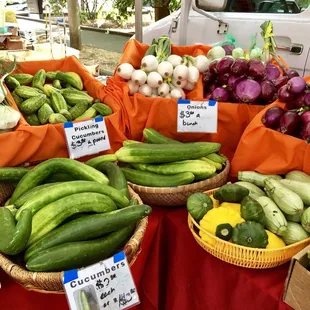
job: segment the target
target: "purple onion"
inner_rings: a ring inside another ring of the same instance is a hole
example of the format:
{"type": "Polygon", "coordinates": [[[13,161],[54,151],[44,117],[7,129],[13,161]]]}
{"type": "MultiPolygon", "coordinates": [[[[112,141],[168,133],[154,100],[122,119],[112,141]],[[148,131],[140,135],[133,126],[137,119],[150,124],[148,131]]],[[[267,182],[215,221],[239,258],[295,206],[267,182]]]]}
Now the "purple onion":
{"type": "Polygon", "coordinates": [[[308,92],[307,92],[304,97],[304,106],[309,107],[310,107],[310,93],[308,92]]]}
{"type": "Polygon", "coordinates": [[[278,91],[278,97],[280,100],[281,101],[286,103],[290,102],[294,100],[294,95],[290,92],[288,90],[287,85],[285,85],[281,87],[278,91]]]}
{"type": "Polygon", "coordinates": [[[281,117],[280,122],[280,129],[282,133],[290,135],[294,135],[299,126],[300,122],[300,120],[299,116],[297,112],[289,111],[288,111],[281,117]]]}
{"type": "Polygon", "coordinates": [[[287,84],[287,87],[290,92],[294,94],[298,94],[302,93],[305,89],[306,88],[306,84],[305,80],[301,77],[294,77],[290,79],[287,84]]]}
{"type": "Polygon", "coordinates": [[[253,80],[247,79],[238,83],[236,87],[236,93],[242,102],[251,103],[253,102],[260,96],[261,92],[261,87],[259,83],[253,80]]]}
{"type": "Polygon", "coordinates": [[[310,144],[310,122],[309,122],[303,127],[302,134],[302,139],[306,141],[307,144],[310,144]]]}
{"type": "Polygon", "coordinates": [[[260,60],[256,59],[250,59],[248,63],[248,76],[253,78],[256,80],[260,80],[266,77],[266,70],[264,65],[260,60]]]}
{"type": "Polygon", "coordinates": [[[217,83],[213,83],[209,85],[206,87],[206,89],[208,92],[212,92],[218,87],[217,83]]]}
{"type": "Polygon", "coordinates": [[[228,81],[227,85],[230,91],[231,90],[235,90],[235,89],[239,82],[240,82],[245,79],[243,76],[238,76],[230,75],[228,81]]]}
{"type": "Polygon", "coordinates": [[[216,60],[215,60],[213,61],[209,64],[209,71],[213,73],[217,73],[217,67],[216,69],[218,61],[216,60]]]}
{"type": "Polygon", "coordinates": [[[266,76],[267,80],[273,80],[279,78],[281,73],[278,67],[274,65],[270,64],[267,64],[266,69],[266,76]]]}
{"type": "Polygon", "coordinates": [[[215,73],[208,70],[209,71],[204,72],[203,75],[202,80],[203,78],[203,83],[205,83],[205,84],[213,82],[216,78],[216,77],[215,73]]]}
{"type": "Polygon", "coordinates": [[[275,128],[279,126],[280,120],[282,116],[283,116],[285,112],[282,108],[278,107],[272,107],[267,110],[262,119],[262,123],[268,128],[275,128]]]}
{"type": "Polygon", "coordinates": [[[285,73],[288,77],[288,79],[290,79],[294,77],[299,77],[299,73],[295,70],[289,69],[291,70],[286,71],[285,73]]]}
{"type": "Polygon", "coordinates": [[[235,91],[231,91],[229,97],[230,102],[235,103],[239,103],[240,101],[240,100],[235,91]]]}
{"type": "Polygon", "coordinates": [[[225,54],[228,55],[232,55],[232,52],[235,47],[233,44],[225,44],[227,45],[223,45],[222,47],[225,51],[225,54]]]}
{"type": "Polygon", "coordinates": [[[294,100],[294,105],[299,108],[303,107],[304,105],[304,100],[306,95],[304,92],[298,95],[297,96],[294,100]]]}
{"type": "Polygon", "coordinates": [[[310,111],[305,111],[307,112],[303,112],[300,117],[302,122],[304,125],[308,123],[310,123],[310,111]]]}
{"type": "Polygon", "coordinates": [[[210,100],[211,98],[212,93],[210,92],[208,92],[204,94],[204,99],[206,99],[210,100]]]}
{"type": "Polygon", "coordinates": [[[216,69],[219,75],[226,74],[226,73],[230,73],[230,69],[234,61],[235,60],[231,57],[223,57],[217,64],[216,69]]]}
{"type": "Polygon", "coordinates": [[[238,58],[238,59],[235,60],[231,67],[231,73],[236,76],[242,76],[246,74],[248,70],[248,64],[247,60],[238,58]]]}
{"type": "Polygon", "coordinates": [[[289,79],[287,76],[282,76],[274,80],[272,80],[272,82],[277,89],[281,88],[282,86],[286,85],[289,79]]]}
{"type": "Polygon", "coordinates": [[[265,80],[260,83],[261,89],[261,98],[268,101],[274,101],[276,98],[276,94],[277,92],[275,87],[271,81],[265,80]]]}
{"type": "Polygon", "coordinates": [[[211,99],[220,102],[228,102],[229,97],[229,93],[228,90],[222,87],[218,87],[212,92],[211,99]]]}
{"type": "Polygon", "coordinates": [[[219,75],[218,78],[218,83],[223,86],[223,85],[227,85],[228,83],[228,82],[230,75],[229,73],[225,73],[227,74],[219,75]]]}

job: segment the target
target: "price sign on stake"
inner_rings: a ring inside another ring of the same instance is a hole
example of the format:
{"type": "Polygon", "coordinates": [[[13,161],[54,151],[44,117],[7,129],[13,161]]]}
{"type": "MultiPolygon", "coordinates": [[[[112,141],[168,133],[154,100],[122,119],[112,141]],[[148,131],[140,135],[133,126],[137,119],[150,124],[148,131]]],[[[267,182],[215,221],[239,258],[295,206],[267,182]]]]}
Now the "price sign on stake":
{"type": "Polygon", "coordinates": [[[64,123],[64,127],[65,133],[69,154],[71,159],[79,158],[88,155],[96,154],[102,151],[109,150],[110,148],[110,144],[107,130],[104,118],[99,117],[92,120],[84,121],[75,123],[71,122],[64,123]]]}
{"type": "Polygon", "coordinates": [[[205,133],[217,133],[218,107],[217,102],[212,100],[208,101],[194,101],[179,99],[178,102],[177,128],[177,132],[205,133]]]}
{"type": "Polygon", "coordinates": [[[98,310],[116,310],[127,309],[140,303],[136,289],[126,257],[123,251],[112,257],[98,263],[79,270],[64,271],[63,282],[68,302],[71,310],[95,309],[98,310]]]}

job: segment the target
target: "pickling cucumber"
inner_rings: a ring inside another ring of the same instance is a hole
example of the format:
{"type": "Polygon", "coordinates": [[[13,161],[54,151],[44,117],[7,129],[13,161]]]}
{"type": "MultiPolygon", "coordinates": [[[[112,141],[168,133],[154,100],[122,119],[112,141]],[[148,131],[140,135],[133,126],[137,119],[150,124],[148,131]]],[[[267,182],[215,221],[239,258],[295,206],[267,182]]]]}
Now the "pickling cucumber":
{"type": "Polygon", "coordinates": [[[115,154],[104,154],[106,155],[98,156],[89,160],[85,162],[85,164],[90,166],[94,168],[95,168],[105,162],[113,162],[117,161],[117,158],[115,154]]]}
{"type": "Polygon", "coordinates": [[[143,136],[145,140],[149,143],[156,144],[168,144],[166,143],[173,144],[180,144],[182,143],[178,141],[167,137],[159,133],[159,132],[152,128],[145,128],[143,131],[143,136]]]}
{"type": "Polygon", "coordinates": [[[61,271],[84,267],[92,264],[111,256],[126,243],[134,231],[135,225],[129,225],[102,238],[90,241],[75,242],[62,244],[42,251],[29,260],[26,265],[26,268],[31,271],[61,271]]]}
{"type": "Polygon", "coordinates": [[[26,250],[25,258],[26,262],[39,252],[45,249],[53,247],[57,245],[72,242],[91,240],[102,236],[108,233],[110,233],[128,225],[137,223],[139,221],[150,214],[152,210],[148,205],[137,205],[103,214],[87,215],[71,221],[50,232],[26,250]]]}
{"type": "Polygon", "coordinates": [[[71,195],[85,192],[89,192],[101,194],[105,195],[112,199],[116,204],[123,208],[128,206],[129,202],[128,198],[124,197],[124,195],[114,188],[110,186],[100,184],[96,182],[90,181],[72,181],[68,182],[63,182],[44,188],[37,192],[35,196],[28,200],[18,211],[16,215],[16,219],[18,220],[21,212],[26,209],[30,209],[33,215],[37,213],[41,209],[47,205],[57,200],[71,195]]]}
{"type": "Polygon", "coordinates": [[[25,176],[18,184],[11,198],[10,202],[14,204],[15,200],[28,191],[33,188],[43,183],[43,181],[53,174],[59,172],[67,172],[71,175],[77,179],[81,179],[90,181],[94,181],[103,184],[108,184],[109,182],[108,178],[103,174],[97,170],[89,166],[74,160],[65,158],[55,158],[43,162],[39,164],[35,167],[28,173],[25,176]]]}
{"type": "Polygon", "coordinates": [[[66,219],[74,214],[82,213],[86,212],[103,213],[115,210],[117,205],[113,202],[110,198],[102,194],[87,192],[72,195],[62,198],[47,205],[38,212],[33,216],[32,227],[32,232],[30,238],[28,242],[28,246],[34,243],[40,238],[60,225],[66,219]]]}

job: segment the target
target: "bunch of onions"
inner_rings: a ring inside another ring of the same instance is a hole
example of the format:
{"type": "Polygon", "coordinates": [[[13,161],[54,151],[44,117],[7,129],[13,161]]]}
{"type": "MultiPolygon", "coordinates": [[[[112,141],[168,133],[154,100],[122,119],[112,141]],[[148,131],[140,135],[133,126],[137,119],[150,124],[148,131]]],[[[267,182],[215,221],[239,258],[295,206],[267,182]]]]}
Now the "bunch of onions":
{"type": "Polygon", "coordinates": [[[209,61],[207,57],[202,55],[195,57],[196,58],[186,55],[182,57],[178,55],[170,55],[166,60],[159,62],[155,56],[151,55],[146,55],[141,62],[141,68],[135,69],[130,63],[123,63],[117,68],[116,73],[122,78],[127,81],[130,95],[137,93],[139,93],[147,97],[178,98],[186,99],[186,93],[193,90],[198,81],[201,72],[206,71],[209,66],[209,61]]]}
{"type": "Polygon", "coordinates": [[[224,102],[243,103],[265,105],[274,101],[277,97],[277,89],[272,82],[272,80],[280,78],[280,70],[275,66],[269,63],[266,65],[258,59],[254,59],[247,60],[243,57],[235,59],[230,56],[226,56],[218,60],[215,60],[211,62],[207,71],[203,73],[204,93],[204,97],[224,102]]]}

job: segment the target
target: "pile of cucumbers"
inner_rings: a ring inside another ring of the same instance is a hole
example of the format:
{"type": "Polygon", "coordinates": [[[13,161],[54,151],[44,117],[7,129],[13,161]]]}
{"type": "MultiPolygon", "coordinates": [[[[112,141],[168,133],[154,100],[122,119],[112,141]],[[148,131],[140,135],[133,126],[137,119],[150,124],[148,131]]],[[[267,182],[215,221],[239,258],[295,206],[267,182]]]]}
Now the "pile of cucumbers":
{"type": "Polygon", "coordinates": [[[152,210],[149,206],[139,204],[136,199],[131,199],[126,180],[121,169],[114,163],[116,156],[113,154],[96,157],[84,163],[64,158],[57,158],[48,160],[39,164],[33,168],[0,168],[0,182],[17,184],[11,197],[4,207],[0,207],[0,252],[7,255],[23,255],[28,270],[45,272],[69,270],[86,266],[111,256],[121,249],[131,237],[138,222],[150,214],[152,210]]]}
{"type": "Polygon", "coordinates": [[[128,165],[122,168],[123,173],[128,181],[138,185],[153,187],[172,187],[189,184],[211,178],[223,170],[228,159],[218,153],[221,147],[219,143],[200,142],[184,143],[174,140],[163,135],[151,128],[145,128],[143,132],[145,143],[131,140],[127,140],[123,142],[123,146],[115,153],[119,162],[127,163],[128,165]]]}
{"type": "Polygon", "coordinates": [[[23,73],[18,73],[10,75],[5,79],[5,83],[12,92],[12,96],[19,109],[22,113],[29,125],[34,126],[44,125],[49,123],[53,124],[62,123],[69,121],[86,119],[111,115],[113,113],[110,107],[100,102],[100,99],[96,99],[90,96],[87,91],[83,91],[84,86],[81,78],[76,72],[63,72],[59,71],[51,72],[47,72],[42,68],[34,75],[23,73]]]}

